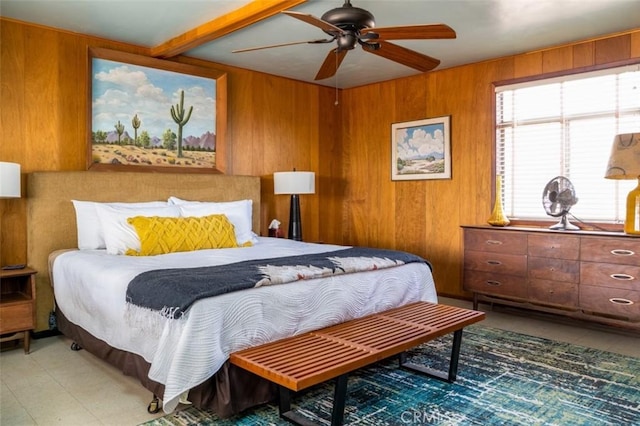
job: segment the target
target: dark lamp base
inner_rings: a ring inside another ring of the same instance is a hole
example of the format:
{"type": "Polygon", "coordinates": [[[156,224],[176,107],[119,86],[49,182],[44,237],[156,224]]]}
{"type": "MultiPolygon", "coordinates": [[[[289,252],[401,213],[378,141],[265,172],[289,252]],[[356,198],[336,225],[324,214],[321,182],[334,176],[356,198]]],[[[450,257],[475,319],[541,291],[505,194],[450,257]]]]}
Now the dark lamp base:
{"type": "Polygon", "coordinates": [[[299,195],[293,194],[292,196],[291,194],[290,213],[288,231],[288,238],[294,240],[298,241],[302,241],[302,232],[300,212],[300,206],[299,195]]]}

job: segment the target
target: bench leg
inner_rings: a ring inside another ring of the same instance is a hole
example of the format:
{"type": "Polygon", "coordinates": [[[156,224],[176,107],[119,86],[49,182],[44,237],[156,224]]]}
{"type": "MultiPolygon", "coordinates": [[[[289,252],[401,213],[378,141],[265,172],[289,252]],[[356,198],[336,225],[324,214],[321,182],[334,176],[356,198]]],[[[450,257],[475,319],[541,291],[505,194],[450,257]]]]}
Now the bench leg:
{"type": "Polygon", "coordinates": [[[336,378],[334,393],[334,397],[332,413],[331,424],[333,426],[338,426],[343,424],[344,412],[348,377],[347,374],[342,374],[336,378]]]}
{"type": "Polygon", "coordinates": [[[420,365],[406,362],[406,353],[400,353],[400,366],[423,374],[433,378],[446,381],[450,383],[454,382],[457,376],[458,362],[462,338],[462,329],[454,331],[452,348],[448,372],[446,373],[439,371],[420,365]]]}
{"type": "MultiPolygon", "coordinates": [[[[331,426],[339,426],[343,424],[345,403],[348,378],[348,374],[344,374],[337,377],[335,382],[333,408],[332,407],[331,426]]],[[[280,417],[294,424],[302,426],[314,426],[316,424],[296,413],[291,410],[291,405],[290,390],[283,386],[279,386],[279,413],[280,417]]]]}
{"type": "Polygon", "coordinates": [[[291,410],[291,401],[290,390],[283,386],[279,386],[279,402],[279,416],[293,424],[303,426],[314,426],[315,424],[300,415],[296,413],[291,410]]]}

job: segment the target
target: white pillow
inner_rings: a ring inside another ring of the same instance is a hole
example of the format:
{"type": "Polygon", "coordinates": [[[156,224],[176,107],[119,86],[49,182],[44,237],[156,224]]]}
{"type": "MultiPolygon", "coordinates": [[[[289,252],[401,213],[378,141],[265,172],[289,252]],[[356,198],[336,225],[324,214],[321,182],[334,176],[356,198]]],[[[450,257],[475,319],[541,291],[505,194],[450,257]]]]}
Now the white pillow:
{"type": "Polygon", "coordinates": [[[81,250],[102,249],[106,248],[103,230],[96,209],[96,205],[106,205],[116,207],[138,208],[143,207],[157,207],[170,205],[164,201],[159,201],[132,203],[119,202],[109,203],[103,203],[88,201],[71,200],[75,208],[77,228],[77,238],[78,248],[81,250]]]}
{"type": "Polygon", "coordinates": [[[117,255],[123,255],[129,248],[140,252],[141,244],[135,228],[128,223],[127,218],[138,216],[154,217],[152,216],[169,217],[180,217],[180,211],[177,206],[169,205],[162,207],[145,207],[133,208],[104,205],[95,205],[103,229],[107,253],[117,255]]]}
{"type": "Polygon", "coordinates": [[[168,200],[170,204],[177,205],[180,209],[182,217],[198,217],[207,216],[213,214],[224,214],[234,226],[237,241],[240,246],[248,242],[256,243],[258,240],[252,230],[252,200],[248,199],[229,202],[211,202],[189,201],[183,200],[171,196],[168,200]]]}

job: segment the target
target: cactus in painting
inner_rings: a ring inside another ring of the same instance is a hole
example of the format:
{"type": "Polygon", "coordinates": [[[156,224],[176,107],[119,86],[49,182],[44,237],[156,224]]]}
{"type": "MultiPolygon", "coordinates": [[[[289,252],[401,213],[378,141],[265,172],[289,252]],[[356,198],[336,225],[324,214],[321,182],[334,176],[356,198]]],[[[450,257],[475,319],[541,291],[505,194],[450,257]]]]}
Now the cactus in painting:
{"type": "Polygon", "coordinates": [[[114,126],[116,130],[118,137],[118,144],[121,144],[121,137],[124,132],[125,126],[118,120],[117,124],[114,126]]]}
{"type": "Polygon", "coordinates": [[[134,144],[137,145],[138,145],[138,130],[141,124],[141,122],[137,115],[138,114],[135,114],[132,120],[132,126],[134,129],[134,144]]]}
{"type": "Polygon", "coordinates": [[[177,157],[183,157],[182,152],[182,133],[183,127],[189,120],[191,116],[193,110],[193,106],[190,107],[188,112],[185,118],[184,99],[184,90],[181,91],[180,103],[175,105],[171,107],[171,115],[173,119],[178,125],[177,144],[178,150],[177,157]]]}

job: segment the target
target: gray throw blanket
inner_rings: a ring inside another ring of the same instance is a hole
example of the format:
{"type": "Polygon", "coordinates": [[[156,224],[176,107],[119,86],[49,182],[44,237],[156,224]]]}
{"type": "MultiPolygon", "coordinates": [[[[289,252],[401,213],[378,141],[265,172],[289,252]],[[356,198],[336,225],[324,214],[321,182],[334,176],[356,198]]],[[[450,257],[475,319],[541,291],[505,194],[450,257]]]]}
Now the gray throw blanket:
{"type": "Polygon", "coordinates": [[[368,271],[419,262],[431,266],[427,261],[415,255],[401,251],[356,247],[336,251],[279,258],[250,260],[225,265],[202,267],[153,270],[141,273],[129,283],[126,296],[127,303],[157,311],[169,318],[175,319],[181,317],[188,308],[197,300],[227,293],[261,286],[279,284],[340,274],[368,271]]]}

